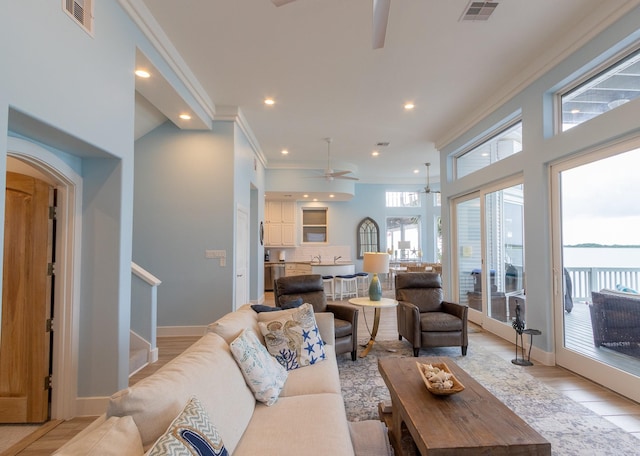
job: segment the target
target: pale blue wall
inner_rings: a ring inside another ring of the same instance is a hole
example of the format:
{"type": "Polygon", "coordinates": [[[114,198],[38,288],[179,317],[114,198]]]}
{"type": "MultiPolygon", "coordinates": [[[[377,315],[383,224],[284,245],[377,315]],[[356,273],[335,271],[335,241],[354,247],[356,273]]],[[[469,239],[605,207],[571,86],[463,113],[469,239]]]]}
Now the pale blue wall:
{"type": "MultiPolygon", "coordinates": [[[[18,2],[0,2],[0,181],[5,181],[7,135],[21,136],[42,145],[71,165],[83,178],[83,205],[80,222],[83,228],[81,262],[78,272],[81,276],[79,318],[78,397],[108,395],[128,385],[128,363],[133,205],[134,100],[135,86],[134,71],[136,47],[142,49],[197,112],[201,112],[179,79],[159,57],[116,1],[94,2],[95,32],[91,37],[65,14],[59,1],[22,0],[18,2]]],[[[4,218],[4,197],[0,203],[0,218],[4,218]]],[[[0,235],[5,224],[0,222],[0,235]]]]}
{"type": "MultiPolygon", "coordinates": [[[[386,250],[386,218],[396,216],[410,216],[417,215],[421,216],[422,240],[433,239],[434,219],[440,215],[440,207],[434,207],[424,194],[420,194],[421,202],[421,208],[386,208],[385,191],[416,191],[420,189],[420,185],[412,184],[364,184],[356,183],[354,197],[348,201],[340,202],[297,203],[297,207],[316,206],[327,207],[329,220],[328,237],[331,245],[351,245],[351,258],[356,265],[356,271],[362,270],[362,260],[357,260],[356,243],[356,231],[359,224],[365,217],[369,217],[377,223],[380,229],[380,242],[382,251],[386,250]]],[[[426,261],[433,261],[435,254],[432,248],[425,248],[423,255],[426,261]]],[[[301,233],[297,232],[299,243],[301,233]]]]}
{"type": "MultiPolygon", "coordinates": [[[[442,175],[450,178],[441,184],[445,196],[464,195],[482,186],[515,175],[522,174],[524,179],[525,219],[525,268],[527,276],[527,326],[542,329],[542,335],[535,338],[534,344],[549,352],[554,352],[552,293],[552,273],[550,205],[549,200],[549,166],[551,162],[611,143],[621,138],[637,135],[640,131],[640,100],[636,100],[558,135],[553,136],[553,93],[588,70],[595,68],[617,52],[640,38],[640,7],[623,17],[617,23],[559,64],[458,138],[441,149],[442,175]],[[451,180],[452,156],[467,145],[480,138],[496,124],[519,110],[523,113],[523,151],[456,181],[451,180]]],[[[446,211],[442,216],[446,227],[450,225],[446,211]]],[[[450,284],[445,267],[445,285],[450,284]]],[[[450,239],[445,228],[445,242],[450,239]]]]}
{"type": "Polygon", "coordinates": [[[216,122],[212,132],[181,131],[168,122],[136,142],[135,162],[134,225],[134,261],[163,281],[158,291],[158,326],[189,326],[206,325],[233,309],[233,263],[235,206],[232,191],[234,187],[234,127],[232,122],[216,122]],[[223,267],[217,259],[205,259],[206,249],[227,251],[227,264],[223,267]]]}

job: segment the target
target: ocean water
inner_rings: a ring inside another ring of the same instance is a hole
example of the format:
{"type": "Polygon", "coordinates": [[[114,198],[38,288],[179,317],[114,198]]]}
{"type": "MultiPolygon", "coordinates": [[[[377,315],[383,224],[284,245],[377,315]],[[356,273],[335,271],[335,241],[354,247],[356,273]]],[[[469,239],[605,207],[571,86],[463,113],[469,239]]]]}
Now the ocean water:
{"type": "Polygon", "coordinates": [[[563,249],[564,255],[563,262],[565,267],[589,267],[612,268],[640,268],[640,248],[619,248],[597,247],[592,248],[576,247],[566,247],[563,249]]]}

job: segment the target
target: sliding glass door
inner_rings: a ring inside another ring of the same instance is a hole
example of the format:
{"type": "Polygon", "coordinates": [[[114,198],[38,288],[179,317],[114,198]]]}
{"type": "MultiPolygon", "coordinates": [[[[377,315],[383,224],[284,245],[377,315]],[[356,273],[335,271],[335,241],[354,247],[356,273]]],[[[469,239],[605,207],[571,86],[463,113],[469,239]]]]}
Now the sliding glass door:
{"type": "Polygon", "coordinates": [[[511,295],[524,294],[524,257],[523,184],[518,184],[487,193],[484,198],[485,230],[485,236],[486,242],[485,255],[489,279],[484,281],[483,288],[486,292],[486,302],[490,303],[487,309],[488,316],[498,321],[511,323],[515,316],[515,305],[510,299],[511,295]]]}
{"type": "Polygon", "coordinates": [[[453,201],[453,209],[455,232],[454,244],[457,255],[455,259],[455,266],[457,273],[457,289],[459,302],[469,305],[469,319],[480,324],[484,323],[484,317],[509,325],[515,316],[515,308],[510,296],[524,293],[524,260],[523,185],[518,180],[482,190],[474,194],[453,201]]]}
{"type": "Polygon", "coordinates": [[[469,305],[470,310],[468,319],[477,323],[481,323],[483,309],[480,274],[482,265],[481,228],[481,217],[480,198],[477,194],[454,200],[453,207],[455,230],[454,247],[453,251],[457,253],[456,260],[458,302],[469,305]]]}
{"type": "Polygon", "coordinates": [[[637,142],[611,148],[553,165],[551,169],[553,205],[554,291],[555,338],[557,363],[637,400],[640,395],[640,295],[634,293],[640,291],[640,181],[637,174],[640,167],[640,146],[637,142]]]}

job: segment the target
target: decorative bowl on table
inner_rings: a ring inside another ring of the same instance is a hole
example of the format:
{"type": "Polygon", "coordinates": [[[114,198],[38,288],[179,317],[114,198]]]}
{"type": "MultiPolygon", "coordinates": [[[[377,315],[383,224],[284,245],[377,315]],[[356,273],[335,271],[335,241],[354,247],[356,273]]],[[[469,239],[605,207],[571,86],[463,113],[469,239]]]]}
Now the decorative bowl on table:
{"type": "Polygon", "coordinates": [[[416,362],[420,374],[429,392],[435,395],[450,395],[455,394],[464,390],[464,387],[451,372],[445,363],[435,363],[425,364],[418,362],[416,362]]]}

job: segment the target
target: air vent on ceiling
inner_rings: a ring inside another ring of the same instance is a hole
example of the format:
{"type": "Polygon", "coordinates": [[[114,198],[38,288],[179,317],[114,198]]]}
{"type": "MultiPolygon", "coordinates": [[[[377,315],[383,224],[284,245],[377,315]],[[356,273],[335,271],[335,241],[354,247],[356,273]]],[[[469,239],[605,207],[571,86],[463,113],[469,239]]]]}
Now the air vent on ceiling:
{"type": "Polygon", "coordinates": [[[388,142],[380,142],[376,143],[376,146],[379,147],[385,147],[389,146],[390,143],[388,142]]]}
{"type": "Polygon", "coordinates": [[[498,2],[479,2],[471,1],[462,15],[461,20],[466,21],[484,21],[488,20],[498,5],[498,2]]]}
{"type": "Polygon", "coordinates": [[[92,15],[93,0],[62,0],[64,10],[68,15],[86,31],[90,34],[92,34],[93,24],[93,13],[92,15]]]}

